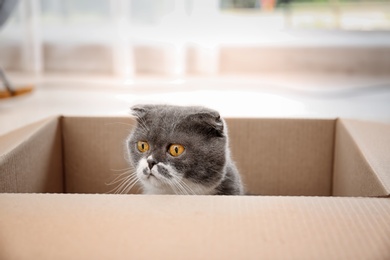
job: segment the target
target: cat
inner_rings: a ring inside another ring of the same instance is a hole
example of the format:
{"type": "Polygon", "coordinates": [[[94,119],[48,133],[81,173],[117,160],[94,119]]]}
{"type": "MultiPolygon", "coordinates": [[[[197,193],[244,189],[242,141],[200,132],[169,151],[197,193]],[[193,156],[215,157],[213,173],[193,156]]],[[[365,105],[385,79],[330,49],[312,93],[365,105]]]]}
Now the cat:
{"type": "Polygon", "coordinates": [[[142,187],[144,194],[175,194],[198,195],[244,195],[244,190],[239,173],[234,163],[230,157],[226,124],[217,111],[203,107],[189,106],[155,105],[136,105],[131,108],[132,113],[136,118],[137,124],[126,141],[126,147],[130,162],[135,170],[135,174],[142,187]]]}

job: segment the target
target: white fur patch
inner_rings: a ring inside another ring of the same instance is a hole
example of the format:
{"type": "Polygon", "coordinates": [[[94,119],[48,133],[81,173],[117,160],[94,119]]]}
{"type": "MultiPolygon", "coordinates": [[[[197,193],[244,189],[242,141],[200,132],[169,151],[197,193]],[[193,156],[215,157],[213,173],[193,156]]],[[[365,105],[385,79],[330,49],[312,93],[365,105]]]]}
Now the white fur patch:
{"type": "Polygon", "coordinates": [[[137,169],[136,169],[138,178],[140,179],[143,186],[144,194],[173,194],[196,195],[211,195],[214,191],[214,187],[208,188],[202,185],[194,183],[188,180],[184,179],[180,173],[176,171],[176,169],[169,165],[162,163],[161,162],[157,164],[150,171],[147,161],[148,160],[144,158],[139,161],[137,169]],[[157,165],[164,167],[169,173],[173,177],[167,178],[158,172],[157,165]],[[149,172],[151,172],[153,176],[144,174],[145,169],[149,172]]]}
{"type": "MultiPolygon", "coordinates": [[[[157,169],[157,165],[161,166],[167,169],[171,175],[176,173],[176,171],[173,171],[173,168],[169,166],[162,163],[157,164],[150,170],[146,159],[142,158],[138,163],[137,172],[137,176],[141,181],[143,188],[145,194],[175,194],[171,187],[166,183],[169,183],[169,179],[160,174],[157,169]],[[153,175],[148,175],[144,174],[144,170],[146,170],[153,175]]],[[[148,158],[152,158],[150,155],[148,158]]]]}

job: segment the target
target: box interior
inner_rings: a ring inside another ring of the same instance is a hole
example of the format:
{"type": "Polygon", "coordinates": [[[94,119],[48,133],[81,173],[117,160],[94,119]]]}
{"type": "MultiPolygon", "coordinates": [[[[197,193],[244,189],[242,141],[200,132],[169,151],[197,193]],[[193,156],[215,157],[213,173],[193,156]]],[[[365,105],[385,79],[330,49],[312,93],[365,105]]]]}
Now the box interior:
{"type": "Polygon", "coordinates": [[[390,259],[390,198],[371,198],[389,196],[390,125],[341,119],[228,119],[232,155],[242,175],[248,191],[253,194],[286,196],[210,196],[138,195],[128,196],[78,193],[106,193],[115,187],[106,184],[129,167],[124,153],[126,137],[135,123],[133,118],[117,117],[64,117],[45,119],[0,137],[0,259],[74,259],[121,259],[125,258],[146,259],[230,259],[390,259]]]}
{"type": "MultiPolygon", "coordinates": [[[[340,196],[387,197],[390,192],[390,151],[390,126],[384,124],[342,119],[267,119],[227,118],[232,156],[243,178],[247,192],[253,195],[312,196],[340,196]]],[[[74,117],[60,116],[46,119],[0,137],[0,165],[2,173],[0,177],[0,192],[19,193],[110,193],[116,186],[109,183],[130,167],[126,159],[125,140],[136,122],[132,117],[74,117]]],[[[141,191],[137,187],[132,189],[131,193],[137,193],[141,191]]]]}

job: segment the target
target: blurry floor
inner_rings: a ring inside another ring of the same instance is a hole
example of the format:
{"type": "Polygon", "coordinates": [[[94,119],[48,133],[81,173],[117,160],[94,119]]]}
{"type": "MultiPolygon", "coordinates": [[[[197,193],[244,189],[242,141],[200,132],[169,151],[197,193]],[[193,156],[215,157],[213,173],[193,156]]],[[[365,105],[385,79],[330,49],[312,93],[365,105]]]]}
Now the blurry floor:
{"type": "Polygon", "coordinates": [[[52,115],[87,115],[96,116],[100,115],[127,116],[129,112],[129,107],[138,103],[162,103],[184,105],[202,105],[211,107],[220,111],[224,117],[272,117],[327,118],[343,117],[386,122],[390,123],[390,76],[362,76],[325,74],[311,75],[287,74],[273,74],[254,76],[243,76],[193,77],[178,79],[151,77],[140,77],[135,80],[120,80],[108,77],[46,75],[37,80],[24,75],[10,73],[10,77],[16,85],[35,81],[37,86],[32,94],[17,98],[0,100],[0,135],[27,124],[52,115]]]}

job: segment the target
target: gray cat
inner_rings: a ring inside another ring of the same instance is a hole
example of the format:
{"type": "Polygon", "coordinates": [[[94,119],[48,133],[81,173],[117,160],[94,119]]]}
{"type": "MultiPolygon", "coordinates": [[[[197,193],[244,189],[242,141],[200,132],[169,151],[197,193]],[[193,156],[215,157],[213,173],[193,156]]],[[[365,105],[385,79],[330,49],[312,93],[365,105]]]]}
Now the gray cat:
{"type": "Polygon", "coordinates": [[[127,146],[131,164],[136,170],[135,174],[141,183],[145,194],[181,194],[204,195],[240,195],[244,193],[239,173],[230,157],[226,125],[218,112],[204,107],[186,107],[162,105],[141,105],[132,107],[133,114],[137,119],[137,125],[127,140],[127,146]]]}

